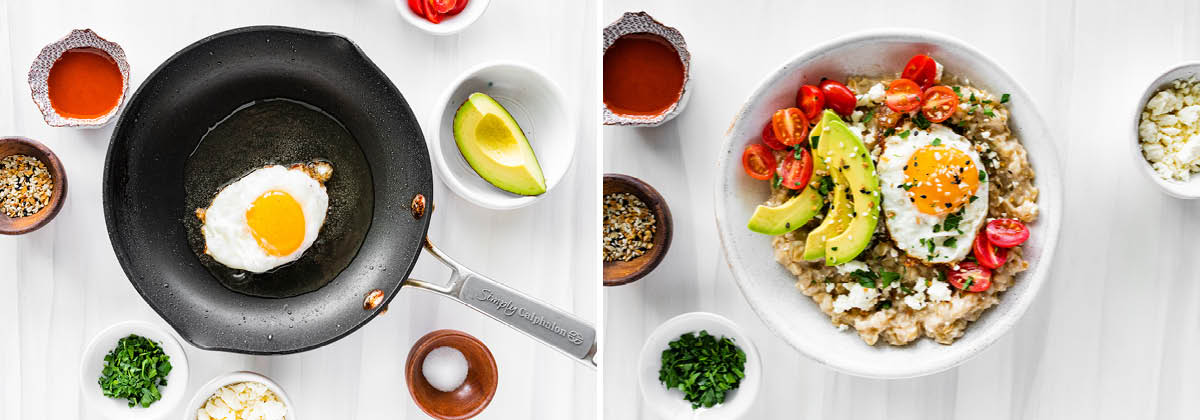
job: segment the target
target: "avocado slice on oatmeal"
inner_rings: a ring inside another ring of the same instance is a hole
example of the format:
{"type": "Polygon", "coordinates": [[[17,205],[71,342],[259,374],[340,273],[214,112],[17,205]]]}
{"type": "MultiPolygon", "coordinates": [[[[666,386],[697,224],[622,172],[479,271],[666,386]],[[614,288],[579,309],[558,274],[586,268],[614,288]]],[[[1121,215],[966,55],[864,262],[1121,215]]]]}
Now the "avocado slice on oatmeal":
{"type": "Polygon", "coordinates": [[[881,196],[878,175],[868,150],[860,137],[852,132],[840,118],[833,120],[823,120],[819,148],[824,154],[818,153],[819,159],[829,158],[826,163],[830,171],[840,174],[840,178],[835,176],[835,191],[844,191],[849,189],[853,204],[853,212],[849,223],[842,232],[828,238],[825,242],[825,254],[826,266],[840,265],[853,260],[867,247],[876,228],[879,216],[881,196]],[[844,184],[836,186],[836,180],[845,180],[844,184]]]}

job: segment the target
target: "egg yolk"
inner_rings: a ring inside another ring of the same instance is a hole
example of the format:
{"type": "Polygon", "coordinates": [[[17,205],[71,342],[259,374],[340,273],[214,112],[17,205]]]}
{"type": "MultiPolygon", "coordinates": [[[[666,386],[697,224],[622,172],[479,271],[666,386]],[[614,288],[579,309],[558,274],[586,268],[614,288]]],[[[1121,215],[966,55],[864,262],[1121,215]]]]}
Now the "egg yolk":
{"type": "Polygon", "coordinates": [[[970,157],[962,151],[951,147],[929,145],[920,148],[912,155],[904,169],[906,183],[901,187],[906,188],[910,200],[922,213],[940,216],[956,211],[969,202],[974,195],[980,183],[978,170],[970,157]]]}
{"type": "Polygon", "coordinates": [[[252,235],[256,240],[258,244],[269,256],[283,256],[291,254],[299,248],[305,236],[305,228],[304,215],[300,205],[291,195],[282,191],[268,191],[255,199],[246,213],[246,219],[252,235]]]}

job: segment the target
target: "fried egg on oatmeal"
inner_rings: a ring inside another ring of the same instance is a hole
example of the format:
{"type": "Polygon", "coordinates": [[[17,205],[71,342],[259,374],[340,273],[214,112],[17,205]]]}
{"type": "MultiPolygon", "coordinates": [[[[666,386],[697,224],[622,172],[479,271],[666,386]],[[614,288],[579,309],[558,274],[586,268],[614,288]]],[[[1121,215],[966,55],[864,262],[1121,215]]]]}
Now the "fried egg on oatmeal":
{"type": "Polygon", "coordinates": [[[878,161],[883,204],[888,231],[898,247],[912,257],[930,263],[947,263],[960,261],[970,252],[976,233],[986,217],[988,206],[988,190],[987,175],[979,155],[968,141],[942,125],[934,124],[926,131],[915,130],[890,136],[885,141],[885,148],[878,161]]]}
{"type": "Polygon", "coordinates": [[[329,199],[323,183],[332,175],[332,166],[323,161],[289,166],[272,165],[257,169],[224,187],[216,194],[209,207],[195,211],[203,224],[201,230],[205,240],[206,252],[218,262],[230,268],[261,273],[296,260],[314,243],[325,220],[329,199]]]}

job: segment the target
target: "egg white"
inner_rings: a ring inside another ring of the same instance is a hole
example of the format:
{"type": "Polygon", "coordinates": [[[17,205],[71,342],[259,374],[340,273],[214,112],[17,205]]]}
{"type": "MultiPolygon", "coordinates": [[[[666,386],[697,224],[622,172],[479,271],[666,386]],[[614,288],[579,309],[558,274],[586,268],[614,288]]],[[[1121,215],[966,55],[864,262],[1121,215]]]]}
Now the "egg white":
{"type": "Polygon", "coordinates": [[[258,169],[223,188],[214,198],[210,206],[204,211],[202,231],[206,242],[206,252],[218,262],[230,268],[261,273],[298,259],[315,241],[324,222],[328,208],[328,197],[325,187],[302,169],[273,165],[258,169]],[[290,195],[300,206],[303,214],[305,234],[300,246],[290,254],[279,256],[270,255],[262,249],[252,234],[246,218],[246,212],[257,198],[270,191],[281,191],[290,195]]]}
{"type": "Polygon", "coordinates": [[[880,176],[882,195],[882,205],[890,235],[898,247],[912,257],[931,263],[947,263],[960,261],[970,252],[976,233],[986,217],[988,206],[988,182],[980,182],[975,194],[978,199],[965,205],[962,218],[957,230],[934,232],[934,226],[942,224],[946,217],[922,213],[908,197],[901,185],[907,181],[903,170],[913,154],[922,147],[932,144],[935,139],[941,139],[941,145],[957,149],[968,155],[978,169],[987,170],[971,144],[953,131],[939,124],[933,124],[928,131],[913,130],[906,139],[894,134],[885,140],[885,150],[878,160],[877,169],[880,176]],[[943,242],[952,237],[956,238],[953,246],[945,246],[943,242]],[[934,252],[930,252],[926,241],[933,241],[935,245],[934,252]]]}

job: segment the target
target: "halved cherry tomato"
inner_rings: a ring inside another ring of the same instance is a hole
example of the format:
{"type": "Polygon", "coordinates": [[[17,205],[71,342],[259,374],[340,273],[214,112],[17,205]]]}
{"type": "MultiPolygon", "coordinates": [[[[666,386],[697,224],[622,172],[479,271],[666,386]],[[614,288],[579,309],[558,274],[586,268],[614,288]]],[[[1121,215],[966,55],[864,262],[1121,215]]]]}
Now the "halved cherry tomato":
{"type": "Polygon", "coordinates": [[[804,85],[798,90],[796,99],[797,107],[801,109],[807,119],[811,122],[818,118],[825,105],[825,100],[824,95],[817,86],[809,85],[804,85]]]}
{"type": "Polygon", "coordinates": [[[922,99],[921,90],[917,83],[910,80],[901,78],[891,82],[886,92],[886,105],[892,110],[901,113],[909,112],[921,106],[922,99]]]}
{"type": "Polygon", "coordinates": [[[988,240],[986,234],[982,232],[976,235],[973,247],[973,254],[975,258],[981,266],[991,269],[995,269],[1000,267],[1007,261],[1008,253],[1007,249],[997,247],[988,240]]]}
{"type": "Polygon", "coordinates": [[[777,173],[781,179],[781,185],[787,188],[795,190],[801,190],[805,188],[811,179],[813,171],[813,163],[812,156],[807,147],[799,144],[797,151],[789,153],[785,158],[783,162],[778,168],[777,173]],[[796,152],[802,156],[798,159],[795,156],[796,152]]]}
{"type": "Polygon", "coordinates": [[[435,9],[431,4],[425,4],[423,7],[425,18],[429,21],[436,24],[440,23],[442,19],[442,14],[438,13],[435,9]]]}
{"type": "Polygon", "coordinates": [[[956,93],[951,89],[943,85],[939,85],[927,89],[924,94],[924,101],[922,105],[922,111],[925,117],[930,121],[935,123],[942,122],[948,119],[956,112],[960,102],[956,93]]]}
{"type": "Polygon", "coordinates": [[[985,291],[990,288],[992,272],[987,268],[971,262],[959,262],[956,268],[952,268],[947,276],[947,281],[953,286],[958,289],[970,292],[980,292],[985,291]]]}
{"type": "Polygon", "coordinates": [[[772,118],[772,125],[776,139],[785,145],[792,146],[806,142],[809,128],[808,120],[800,109],[796,108],[786,108],[776,111],[772,118]]]}
{"type": "Polygon", "coordinates": [[[435,11],[440,14],[446,14],[453,10],[456,6],[456,0],[428,0],[430,4],[435,11]]]}
{"type": "Polygon", "coordinates": [[[857,102],[854,92],[843,84],[833,80],[826,79],[821,81],[820,85],[820,89],[824,95],[826,107],[843,116],[848,116],[853,112],[857,102]]]}
{"type": "Polygon", "coordinates": [[[408,4],[412,12],[423,18],[425,17],[425,11],[424,6],[427,0],[408,0],[408,4]]]}
{"type": "Polygon", "coordinates": [[[769,180],[774,173],[776,165],[776,161],[772,152],[762,144],[752,144],[745,149],[742,158],[743,167],[747,174],[753,178],[760,180],[769,180]]]}
{"type": "Polygon", "coordinates": [[[1029,238],[1030,233],[1027,227],[1021,221],[1014,219],[1008,218],[1006,219],[995,219],[988,222],[985,228],[985,232],[989,241],[996,246],[1004,248],[1010,248],[1021,244],[1029,238]]]}
{"type": "Polygon", "coordinates": [[[468,0],[457,0],[457,3],[453,10],[452,10],[446,14],[450,16],[455,15],[459,13],[467,6],[468,0]]]}
{"type": "Polygon", "coordinates": [[[926,89],[936,84],[937,65],[936,61],[924,54],[918,54],[911,59],[905,67],[901,75],[902,78],[910,80],[918,84],[922,89],[926,89]]]}
{"type": "Polygon", "coordinates": [[[773,150],[785,150],[789,147],[781,143],[775,135],[772,121],[768,121],[764,127],[762,133],[762,137],[763,143],[773,150]]]}

